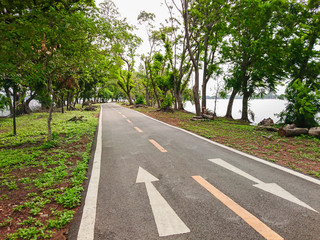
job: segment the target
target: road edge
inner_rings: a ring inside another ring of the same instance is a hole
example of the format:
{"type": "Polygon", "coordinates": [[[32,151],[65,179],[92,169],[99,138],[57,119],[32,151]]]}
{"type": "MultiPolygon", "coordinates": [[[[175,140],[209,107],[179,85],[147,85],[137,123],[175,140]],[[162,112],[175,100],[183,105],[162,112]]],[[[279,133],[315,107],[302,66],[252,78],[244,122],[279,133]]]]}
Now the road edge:
{"type": "Polygon", "coordinates": [[[255,156],[240,151],[217,142],[210,140],[187,130],[169,124],[149,116],[145,114],[135,110],[118,105],[119,106],[125,109],[127,109],[135,112],[145,116],[148,118],[168,126],[173,128],[184,132],[194,136],[205,141],[209,143],[227,150],[238,154],[242,156],[246,157],[255,161],[272,167],[285,172],[293,175],[310,182],[320,185],[320,180],[316,179],[312,177],[285,167],[269,161],[264,159],[259,158],[255,156]]]}

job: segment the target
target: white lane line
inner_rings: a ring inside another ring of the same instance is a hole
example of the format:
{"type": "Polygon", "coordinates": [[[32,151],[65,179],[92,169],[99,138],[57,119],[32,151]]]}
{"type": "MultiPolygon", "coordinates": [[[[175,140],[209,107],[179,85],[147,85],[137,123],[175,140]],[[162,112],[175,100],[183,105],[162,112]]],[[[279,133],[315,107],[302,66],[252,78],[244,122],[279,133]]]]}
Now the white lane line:
{"type": "Polygon", "coordinates": [[[167,202],[152,184],[153,181],[160,181],[158,179],[145,170],[143,168],[139,167],[136,183],[145,183],[146,188],[152,210],[156,224],[159,236],[161,237],[173,235],[187,233],[191,231],[184,223],[176,213],[170,206],[167,202]]]}
{"type": "Polygon", "coordinates": [[[100,175],[101,156],[102,148],[102,104],[101,106],[100,113],[98,130],[96,147],[93,164],[92,171],[88,188],[83,211],[81,221],[77,238],[77,240],[94,240],[94,229],[96,217],[96,210],[97,204],[98,190],[100,175]]]}
{"type": "Polygon", "coordinates": [[[275,183],[265,183],[234,166],[221,159],[209,159],[209,161],[222,167],[235,173],[252,181],[256,183],[254,186],[253,184],[253,186],[277,196],[291,202],[301,206],[318,213],[318,211],[317,211],[284,189],[275,183]]]}
{"type": "Polygon", "coordinates": [[[258,184],[260,183],[264,183],[262,181],[254,177],[234,166],[221,159],[209,159],[209,161],[218,165],[233,172],[246,178],[258,184]]]}
{"type": "Polygon", "coordinates": [[[188,131],[184,129],[176,127],[161,121],[153,118],[142,113],[131,109],[126,109],[142,115],[152,120],[160,123],[170,127],[184,132],[188,134],[196,137],[216,146],[218,146],[225,149],[243,156],[251,159],[257,162],[261,163],[290,174],[318,185],[320,185],[320,180],[314,178],[295,171],[282,166],[260,158],[256,157],[240,151],[224,145],[205,138],[194,133],[188,131]]]}

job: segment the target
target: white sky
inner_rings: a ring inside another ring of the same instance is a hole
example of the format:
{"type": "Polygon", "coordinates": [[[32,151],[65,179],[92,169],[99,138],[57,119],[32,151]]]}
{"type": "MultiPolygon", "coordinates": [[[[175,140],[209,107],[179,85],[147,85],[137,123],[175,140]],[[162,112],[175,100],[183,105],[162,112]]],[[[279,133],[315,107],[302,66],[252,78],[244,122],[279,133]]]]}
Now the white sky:
{"type": "MultiPolygon", "coordinates": [[[[156,16],[156,26],[160,26],[161,21],[163,24],[169,16],[168,10],[165,4],[164,5],[164,0],[112,0],[118,8],[122,18],[126,18],[128,23],[135,26],[139,28],[139,30],[136,30],[135,33],[138,37],[142,38],[143,42],[138,50],[138,54],[147,53],[150,49],[148,41],[148,37],[144,26],[138,24],[137,18],[141,11],[145,11],[149,13],[154,13],[156,16]]],[[[97,6],[105,0],[95,0],[97,6]]]]}
{"type": "MultiPolygon", "coordinates": [[[[164,5],[164,0],[113,0],[117,7],[122,17],[127,19],[127,22],[132,25],[134,25],[139,28],[135,33],[138,37],[142,38],[143,42],[141,46],[140,46],[138,50],[138,54],[145,54],[149,52],[150,48],[148,41],[148,38],[146,30],[144,26],[138,24],[137,18],[140,12],[144,10],[149,13],[154,13],[156,16],[155,23],[156,27],[160,26],[160,23],[165,23],[165,19],[169,18],[169,13],[167,8],[165,4],[164,5]]],[[[207,88],[207,95],[213,95],[215,92],[215,81],[209,80],[207,88]]],[[[285,88],[278,86],[278,94],[282,94],[285,88]]],[[[95,0],[97,6],[105,0],[95,0]]],[[[140,57],[136,59],[137,63],[135,65],[136,69],[140,63],[139,61],[140,57]]],[[[180,1],[176,1],[177,3],[180,1]]],[[[191,83],[192,85],[192,78],[191,83]]]]}

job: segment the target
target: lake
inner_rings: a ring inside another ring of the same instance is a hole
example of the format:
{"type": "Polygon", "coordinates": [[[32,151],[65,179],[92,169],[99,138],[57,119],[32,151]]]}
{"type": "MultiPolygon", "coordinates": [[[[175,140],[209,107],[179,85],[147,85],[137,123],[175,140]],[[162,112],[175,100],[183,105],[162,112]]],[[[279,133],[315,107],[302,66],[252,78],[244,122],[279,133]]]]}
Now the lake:
{"type": "MultiPolygon", "coordinates": [[[[31,100],[30,104],[29,105],[31,110],[34,110],[40,107],[40,105],[38,101],[36,100],[31,100]]],[[[10,112],[9,110],[5,110],[1,111],[0,109],[0,116],[7,116],[11,113],[10,112]]]]}
{"type": "MultiPolygon", "coordinates": [[[[252,123],[257,124],[265,118],[272,118],[275,123],[280,119],[274,114],[278,114],[285,109],[287,101],[283,100],[275,99],[254,99],[249,101],[249,108],[253,111],[255,115],[255,119],[252,123]]],[[[216,107],[217,116],[225,116],[229,99],[218,99],[217,102],[217,109],[216,107]]],[[[235,99],[233,106],[233,118],[237,119],[241,118],[242,99],[235,99]]],[[[186,102],[185,106],[185,110],[195,113],[195,109],[194,105],[190,102],[186,102]]],[[[207,108],[212,111],[214,110],[214,105],[215,99],[207,99],[207,108]]],[[[250,119],[250,114],[249,117],[250,119]]]]}

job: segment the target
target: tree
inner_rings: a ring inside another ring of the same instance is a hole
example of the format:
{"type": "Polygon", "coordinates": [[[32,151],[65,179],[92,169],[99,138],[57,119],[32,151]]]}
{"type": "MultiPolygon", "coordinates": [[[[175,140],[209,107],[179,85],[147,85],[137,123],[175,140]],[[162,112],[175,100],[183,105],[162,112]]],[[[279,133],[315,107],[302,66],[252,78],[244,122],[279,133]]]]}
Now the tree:
{"type": "Polygon", "coordinates": [[[183,110],[183,93],[187,88],[192,70],[191,64],[189,63],[188,52],[186,45],[186,39],[184,29],[185,28],[181,29],[181,19],[177,18],[174,13],[174,7],[170,5],[166,0],[165,3],[167,7],[170,14],[170,18],[166,21],[170,24],[168,27],[162,27],[161,31],[162,33],[161,38],[164,43],[166,52],[166,56],[169,62],[173,76],[174,92],[175,101],[174,108],[179,110],[183,110]]]}
{"type": "Polygon", "coordinates": [[[226,2],[222,3],[218,1],[204,0],[199,0],[193,2],[193,9],[191,13],[199,22],[200,26],[197,27],[203,31],[200,40],[202,42],[201,49],[201,60],[203,64],[202,93],[202,110],[206,109],[206,105],[207,85],[208,82],[214,74],[219,72],[219,65],[216,58],[216,54],[220,44],[225,34],[225,29],[224,12],[226,8],[226,2]]]}
{"type": "Polygon", "coordinates": [[[319,26],[320,22],[320,14],[319,9],[320,5],[320,1],[309,1],[309,4],[299,3],[294,2],[290,4],[290,11],[287,16],[286,29],[286,37],[289,43],[288,46],[287,70],[290,80],[286,90],[285,96],[288,101],[287,107],[281,114],[281,119],[286,123],[294,123],[299,127],[305,127],[309,128],[319,125],[316,119],[316,115],[320,112],[320,83],[319,79],[320,71],[320,59],[319,42],[320,30],[319,26]]]}
{"type": "Polygon", "coordinates": [[[242,111],[242,115],[241,119],[244,121],[249,121],[248,116],[248,101],[255,94],[263,94],[267,91],[274,91],[276,86],[284,77],[284,72],[282,68],[283,64],[280,53],[284,52],[284,43],[279,34],[279,15],[284,9],[281,1],[242,0],[232,2],[227,18],[230,35],[228,35],[222,47],[223,58],[233,64],[232,75],[232,81],[228,82],[233,86],[233,97],[240,90],[243,96],[242,111]]]}
{"type": "Polygon", "coordinates": [[[192,14],[193,11],[197,11],[194,3],[190,0],[181,0],[182,9],[180,11],[184,21],[185,34],[186,40],[186,44],[188,51],[193,67],[195,75],[193,90],[193,94],[194,98],[196,114],[197,116],[201,116],[200,102],[199,91],[200,69],[201,44],[201,40],[200,42],[202,32],[201,31],[199,21],[195,14],[192,14]]]}
{"type": "Polygon", "coordinates": [[[16,2],[10,5],[7,4],[1,5],[3,12],[4,22],[1,21],[1,28],[4,29],[4,42],[1,52],[11,56],[9,60],[1,59],[1,72],[11,76],[16,76],[15,79],[20,79],[21,85],[28,86],[28,90],[40,94],[42,99],[48,99],[50,103],[50,110],[48,120],[48,140],[50,141],[52,137],[51,124],[53,106],[59,86],[58,81],[67,72],[74,71],[79,59],[84,57],[85,53],[81,48],[86,49],[91,46],[93,39],[94,24],[93,19],[89,13],[90,6],[94,6],[93,1],[54,1],[50,2],[44,1],[33,2],[28,1],[20,3],[16,2]],[[3,71],[9,67],[11,65],[11,71],[3,71]]]}
{"type": "Polygon", "coordinates": [[[143,11],[141,11],[137,19],[140,25],[144,25],[148,36],[148,40],[150,48],[149,52],[145,55],[143,54],[141,57],[142,62],[143,60],[144,66],[146,81],[145,79],[144,83],[146,90],[146,94],[147,104],[151,101],[147,100],[153,97],[149,90],[153,90],[153,94],[157,103],[158,107],[160,107],[160,103],[159,94],[157,90],[156,84],[152,76],[151,64],[154,52],[157,50],[157,47],[161,41],[160,32],[155,30],[154,22],[156,17],[154,13],[150,13],[143,11]]]}

